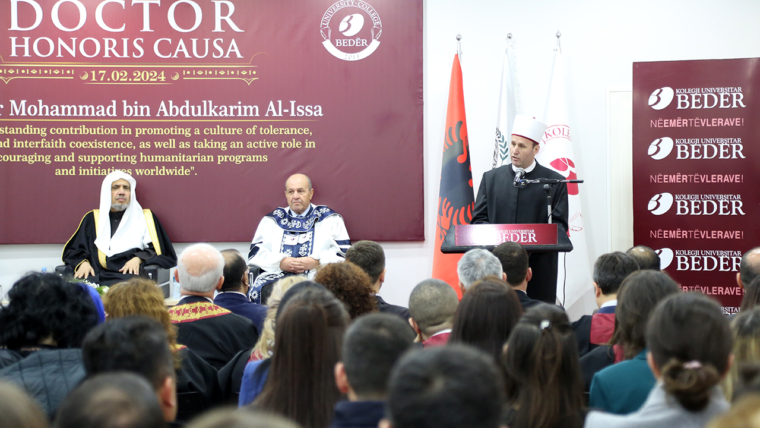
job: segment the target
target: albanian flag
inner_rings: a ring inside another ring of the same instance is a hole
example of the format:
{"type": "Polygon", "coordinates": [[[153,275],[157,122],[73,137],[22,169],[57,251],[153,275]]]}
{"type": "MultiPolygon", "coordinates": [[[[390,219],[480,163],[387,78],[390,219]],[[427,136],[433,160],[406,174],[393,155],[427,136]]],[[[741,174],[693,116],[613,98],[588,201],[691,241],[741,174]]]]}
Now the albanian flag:
{"type": "Polygon", "coordinates": [[[461,297],[458,284],[457,267],[461,254],[443,254],[440,248],[450,226],[455,225],[470,224],[473,216],[474,204],[474,196],[463,92],[462,73],[458,55],[455,55],[452,68],[445,132],[437,218],[436,237],[434,248],[433,268],[432,277],[443,280],[453,287],[461,297]]]}

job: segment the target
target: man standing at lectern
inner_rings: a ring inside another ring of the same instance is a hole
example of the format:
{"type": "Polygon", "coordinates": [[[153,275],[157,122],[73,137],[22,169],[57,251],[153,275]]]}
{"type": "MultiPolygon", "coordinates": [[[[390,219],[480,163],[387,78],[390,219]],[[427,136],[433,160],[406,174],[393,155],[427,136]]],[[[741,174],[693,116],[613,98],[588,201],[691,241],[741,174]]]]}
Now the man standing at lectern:
{"type": "MultiPolygon", "coordinates": [[[[542,184],[527,184],[521,181],[543,178],[556,179],[565,179],[562,175],[538,164],[535,159],[546,125],[534,118],[518,115],[514,121],[510,152],[511,165],[507,165],[485,172],[478,191],[472,223],[509,224],[548,223],[547,197],[542,184]]],[[[527,294],[531,298],[554,304],[556,300],[557,262],[558,258],[556,251],[546,253],[531,253],[529,264],[534,276],[528,284],[527,294]]],[[[566,232],[568,226],[568,201],[566,183],[552,185],[550,193],[551,197],[552,222],[561,225],[566,232]]]]}

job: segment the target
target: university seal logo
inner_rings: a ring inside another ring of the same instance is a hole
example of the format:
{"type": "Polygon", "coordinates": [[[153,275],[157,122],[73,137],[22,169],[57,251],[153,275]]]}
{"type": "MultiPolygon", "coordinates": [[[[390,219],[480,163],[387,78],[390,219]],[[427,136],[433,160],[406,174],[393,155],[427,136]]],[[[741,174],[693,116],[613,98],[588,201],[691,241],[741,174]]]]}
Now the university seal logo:
{"type": "Polygon", "coordinates": [[[369,3],[361,0],[343,0],[335,3],[326,11],[322,18],[320,31],[324,40],[323,45],[327,51],[337,58],[347,61],[357,61],[365,58],[372,54],[379,46],[382,32],[382,25],[379,15],[369,3]]]}

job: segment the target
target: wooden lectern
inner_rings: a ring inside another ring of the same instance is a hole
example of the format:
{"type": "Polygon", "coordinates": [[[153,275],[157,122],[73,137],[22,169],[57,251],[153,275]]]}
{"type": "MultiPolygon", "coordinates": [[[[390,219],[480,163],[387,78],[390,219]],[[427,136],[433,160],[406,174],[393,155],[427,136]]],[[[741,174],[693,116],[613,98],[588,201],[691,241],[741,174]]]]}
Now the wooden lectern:
{"type": "Polygon", "coordinates": [[[570,252],[573,248],[572,244],[563,225],[556,224],[491,224],[451,225],[441,246],[442,253],[463,253],[475,248],[482,248],[490,251],[497,246],[505,242],[517,242],[524,246],[528,252],[570,252]]]}

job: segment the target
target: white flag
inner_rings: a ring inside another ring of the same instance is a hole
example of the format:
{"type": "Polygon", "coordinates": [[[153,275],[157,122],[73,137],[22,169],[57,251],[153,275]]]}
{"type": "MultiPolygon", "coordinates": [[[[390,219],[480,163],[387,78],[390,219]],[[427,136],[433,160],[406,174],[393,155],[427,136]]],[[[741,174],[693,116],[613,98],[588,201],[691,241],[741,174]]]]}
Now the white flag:
{"type": "MultiPolygon", "coordinates": [[[[568,183],[568,222],[570,239],[573,245],[573,252],[559,254],[558,271],[557,298],[564,306],[571,319],[575,319],[596,309],[583,219],[580,195],[583,185],[568,183]]],[[[537,158],[541,164],[554,170],[568,179],[577,179],[580,175],[577,170],[568,119],[561,51],[558,46],[555,55],[544,116],[544,121],[547,125],[537,158]]]]}
{"type": "Polygon", "coordinates": [[[509,155],[511,135],[511,131],[515,116],[518,112],[518,99],[517,92],[519,88],[516,83],[516,76],[514,48],[510,37],[504,56],[500,84],[500,91],[495,136],[495,144],[492,167],[496,168],[506,164],[510,164],[511,160],[509,155]]]}

